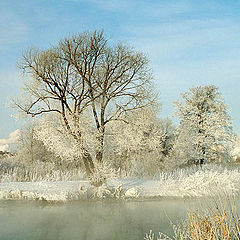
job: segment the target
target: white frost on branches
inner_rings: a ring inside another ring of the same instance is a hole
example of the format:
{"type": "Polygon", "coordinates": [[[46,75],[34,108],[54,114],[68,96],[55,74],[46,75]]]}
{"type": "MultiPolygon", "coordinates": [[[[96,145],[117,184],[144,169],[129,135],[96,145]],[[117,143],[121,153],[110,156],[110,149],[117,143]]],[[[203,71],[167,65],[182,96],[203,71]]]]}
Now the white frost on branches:
{"type": "Polygon", "coordinates": [[[197,163],[214,160],[218,159],[220,161],[226,158],[231,148],[232,139],[233,139],[231,119],[227,112],[227,106],[224,102],[216,86],[211,85],[209,86],[201,86],[192,88],[187,92],[182,95],[183,101],[185,102],[176,101],[177,110],[176,115],[180,118],[180,123],[177,129],[177,136],[178,136],[175,147],[175,150],[180,158],[197,163]]]}
{"type": "MultiPolygon", "coordinates": [[[[36,128],[36,138],[44,143],[48,150],[52,152],[57,156],[64,160],[69,161],[73,161],[81,158],[83,153],[77,141],[73,137],[72,135],[68,134],[67,130],[63,122],[63,119],[57,114],[51,114],[45,115],[40,119],[37,127],[36,128]]],[[[96,131],[92,131],[92,126],[90,120],[82,115],[79,121],[78,128],[74,128],[73,124],[74,122],[69,121],[69,123],[73,125],[71,126],[76,132],[79,131],[79,127],[84,140],[84,146],[88,149],[93,152],[97,146],[96,139],[96,131]]]]}
{"type": "Polygon", "coordinates": [[[123,121],[116,121],[112,123],[109,129],[108,140],[112,145],[107,147],[115,150],[115,155],[119,162],[115,164],[126,172],[130,173],[130,172],[134,175],[152,175],[161,167],[162,161],[163,150],[164,150],[163,144],[166,139],[167,135],[162,122],[157,116],[156,109],[152,108],[143,108],[137,111],[132,112],[125,117],[123,121]]]}

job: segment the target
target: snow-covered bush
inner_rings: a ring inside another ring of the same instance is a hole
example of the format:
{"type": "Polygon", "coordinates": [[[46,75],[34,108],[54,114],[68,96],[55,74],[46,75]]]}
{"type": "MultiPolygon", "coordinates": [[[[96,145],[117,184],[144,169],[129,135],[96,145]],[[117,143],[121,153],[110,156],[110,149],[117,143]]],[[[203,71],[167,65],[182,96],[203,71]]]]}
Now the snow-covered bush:
{"type": "Polygon", "coordinates": [[[91,177],[89,178],[90,182],[94,184],[95,183],[107,183],[107,179],[108,180],[112,181],[111,180],[116,178],[117,176],[117,171],[112,168],[111,167],[109,163],[104,162],[102,163],[96,163],[95,166],[95,170],[91,177]]]}
{"type": "Polygon", "coordinates": [[[152,230],[150,230],[149,233],[146,234],[144,238],[144,240],[174,240],[175,238],[173,239],[161,232],[159,232],[157,236],[156,236],[152,230]]]}
{"type": "Polygon", "coordinates": [[[61,164],[61,159],[47,149],[43,142],[37,139],[37,129],[38,121],[34,120],[36,121],[30,121],[26,122],[24,126],[19,130],[19,136],[18,140],[16,144],[17,152],[17,161],[31,164],[34,162],[50,162],[58,164],[61,164]]]}
{"type": "MultiPolygon", "coordinates": [[[[78,142],[72,135],[68,134],[62,118],[57,114],[49,114],[42,117],[38,122],[35,129],[35,138],[43,143],[46,148],[60,159],[65,162],[74,162],[72,161],[78,162],[78,164],[83,166],[82,161],[83,156],[83,152],[78,142]]],[[[74,122],[71,116],[68,116],[69,122],[73,131],[80,131],[82,136],[84,140],[84,145],[86,149],[92,154],[97,147],[96,135],[94,131],[92,131],[92,125],[90,121],[85,116],[81,115],[78,122],[78,127],[74,127],[74,122]]]]}
{"type": "Polygon", "coordinates": [[[19,167],[19,168],[23,167],[23,164],[22,164],[18,162],[13,160],[13,157],[9,158],[1,158],[0,161],[0,174],[4,174],[9,172],[11,171],[15,168],[19,167]]]}
{"type": "Polygon", "coordinates": [[[0,162],[0,182],[25,182],[48,181],[70,181],[77,180],[86,179],[86,175],[82,169],[78,167],[67,165],[57,165],[51,162],[44,162],[38,161],[30,163],[26,162],[19,163],[17,157],[9,159],[0,162]]]}
{"type": "Polygon", "coordinates": [[[169,172],[165,171],[161,172],[155,176],[156,182],[156,186],[154,186],[154,181],[152,188],[156,187],[156,192],[157,190],[159,196],[190,197],[200,197],[205,196],[218,195],[223,193],[234,194],[238,193],[240,190],[240,167],[228,165],[210,164],[206,164],[202,166],[193,166],[181,169],[177,169],[169,172]]]}

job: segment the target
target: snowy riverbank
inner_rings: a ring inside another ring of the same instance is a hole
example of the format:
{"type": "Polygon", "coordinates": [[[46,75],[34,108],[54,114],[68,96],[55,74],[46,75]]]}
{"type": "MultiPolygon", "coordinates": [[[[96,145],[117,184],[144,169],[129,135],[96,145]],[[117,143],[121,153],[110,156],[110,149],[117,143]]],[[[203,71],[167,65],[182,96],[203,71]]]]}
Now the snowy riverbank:
{"type": "Polygon", "coordinates": [[[15,199],[37,200],[56,201],[63,201],[83,199],[108,197],[121,198],[125,199],[128,198],[150,198],[173,197],[200,197],[224,194],[236,194],[240,193],[240,172],[239,168],[228,168],[220,166],[209,165],[202,168],[191,168],[172,171],[174,172],[161,173],[155,180],[141,179],[115,179],[109,180],[107,186],[96,188],[92,187],[87,180],[75,181],[38,182],[14,182],[0,183],[0,200],[15,199]]]}

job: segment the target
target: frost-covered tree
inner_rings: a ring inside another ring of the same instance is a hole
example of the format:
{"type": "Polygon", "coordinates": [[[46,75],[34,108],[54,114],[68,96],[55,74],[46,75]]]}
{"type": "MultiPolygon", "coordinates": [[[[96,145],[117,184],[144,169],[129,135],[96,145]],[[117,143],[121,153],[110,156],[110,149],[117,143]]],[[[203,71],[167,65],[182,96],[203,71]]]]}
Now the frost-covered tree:
{"type": "MultiPolygon", "coordinates": [[[[162,154],[164,158],[169,157],[169,154],[170,156],[174,144],[175,138],[175,127],[172,122],[169,118],[165,118],[163,119],[159,119],[159,126],[164,134],[165,136],[161,145],[162,145],[162,154]]],[[[165,159],[164,160],[165,162],[165,159]]]]}
{"type": "Polygon", "coordinates": [[[123,172],[127,174],[151,176],[164,166],[164,159],[168,153],[168,152],[171,147],[170,141],[171,137],[171,124],[170,120],[164,119],[160,119],[158,116],[158,112],[156,107],[141,108],[137,111],[129,113],[124,120],[125,121],[113,122],[107,132],[107,145],[108,143],[107,157],[114,159],[115,168],[119,168],[123,172]]]}
{"type": "MultiPolygon", "coordinates": [[[[94,158],[98,162],[102,162],[104,145],[105,131],[107,124],[113,121],[118,121],[122,119],[126,113],[150,105],[154,99],[151,89],[151,72],[148,66],[148,61],[144,54],[122,44],[113,45],[108,42],[104,36],[103,32],[94,31],[96,32],[86,32],[61,40],[56,46],[46,50],[32,49],[23,54],[19,66],[27,76],[23,94],[24,98],[15,101],[18,108],[30,116],[34,116],[46,114],[53,114],[55,118],[59,118],[56,122],[61,122],[65,132],[71,139],[72,143],[78,151],[78,160],[83,160],[87,175],[90,176],[94,173],[94,158]],[[94,154],[90,153],[82,130],[90,126],[94,131],[94,135],[96,136],[97,146],[94,154]],[[88,112],[88,121],[94,124],[82,125],[82,120],[88,112]]],[[[60,148],[59,142],[52,142],[51,148],[60,148]]],[[[50,141],[46,141],[48,145],[50,141]]]]}
{"type": "Polygon", "coordinates": [[[233,137],[231,119],[227,111],[227,106],[224,101],[216,86],[210,85],[208,86],[200,86],[192,88],[182,95],[182,102],[176,102],[177,109],[176,113],[180,120],[180,124],[177,128],[177,136],[176,143],[174,148],[178,159],[183,159],[183,161],[193,162],[199,164],[218,159],[229,152],[233,137]]]}
{"type": "Polygon", "coordinates": [[[232,161],[234,161],[239,162],[240,160],[240,139],[236,134],[233,141],[233,146],[231,152],[232,161]]]}
{"type": "MultiPolygon", "coordinates": [[[[55,113],[51,113],[43,116],[39,119],[36,125],[35,130],[35,137],[38,141],[43,142],[47,149],[51,151],[56,157],[60,158],[63,162],[67,163],[71,163],[76,162],[77,165],[82,165],[81,158],[82,154],[82,150],[76,142],[75,138],[71,135],[66,133],[65,124],[63,119],[58,117],[60,116],[55,113]]],[[[79,116],[79,126],[76,130],[74,126],[74,121],[68,115],[68,122],[71,128],[75,131],[80,131],[82,136],[83,142],[84,147],[88,150],[89,154],[94,154],[96,149],[98,145],[97,138],[98,137],[93,124],[90,119],[84,116],[79,116]]]]}
{"type": "Polygon", "coordinates": [[[49,151],[43,143],[43,142],[37,139],[37,123],[33,121],[26,123],[20,130],[19,133],[19,137],[17,143],[17,150],[18,154],[17,155],[18,161],[30,163],[30,164],[34,162],[52,162],[61,164],[59,161],[60,159],[56,157],[53,153],[49,151]]]}

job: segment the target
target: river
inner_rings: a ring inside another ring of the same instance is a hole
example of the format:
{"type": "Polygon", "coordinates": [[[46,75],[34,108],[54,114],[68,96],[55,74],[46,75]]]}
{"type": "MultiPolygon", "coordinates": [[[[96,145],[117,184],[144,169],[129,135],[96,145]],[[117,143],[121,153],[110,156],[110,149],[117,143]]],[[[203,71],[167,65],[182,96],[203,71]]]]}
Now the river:
{"type": "Polygon", "coordinates": [[[172,229],[170,221],[175,223],[185,218],[187,209],[191,209],[198,205],[200,200],[166,199],[161,200],[143,201],[81,201],[62,203],[47,203],[39,201],[0,201],[0,239],[5,240],[97,240],[143,240],[144,236],[151,228],[156,234],[159,231],[172,235],[172,229]]]}

